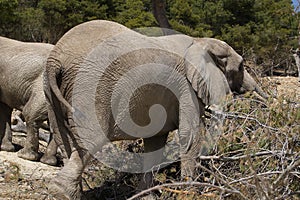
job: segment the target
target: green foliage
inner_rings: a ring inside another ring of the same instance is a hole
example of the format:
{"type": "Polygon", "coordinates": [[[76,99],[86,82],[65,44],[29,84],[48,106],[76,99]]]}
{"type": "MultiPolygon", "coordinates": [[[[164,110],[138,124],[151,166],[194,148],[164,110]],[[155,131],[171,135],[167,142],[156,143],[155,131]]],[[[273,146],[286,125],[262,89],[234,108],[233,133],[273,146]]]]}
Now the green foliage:
{"type": "Polygon", "coordinates": [[[211,37],[216,35],[216,33],[220,33],[220,28],[222,24],[226,23],[227,20],[229,20],[230,14],[224,9],[222,5],[222,1],[202,1],[190,0],[186,1],[182,0],[171,0],[168,5],[170,8],[169,13],[171,21],[172,27],[176,30],[184,33],[190,35],[198,37],[211,37]]]}
{"type": "Polygon", "coordinates": [[[272,60],[273,62],[278,63],[284,58],[287,57],[287,53],[290,53],[289,50],[292,46],[297,44],[297,40],[290,39],[294,36],[297,36],[297,30],[298,22],[297,18],[293,15],[292,8],[289,1],[276,1],[266,0],[264,1],[256,1],[255,8],[255,26],[253,26],[254,37],[253,41],[255,45],[255,50],[257,54],[266,59],[272,60]]]}
{"type": "Polygon", "coordinates": [[[144,27],[155,26],[155,20],[153,15],[149,12],[147,12],[147,8],[141,0],[126,0],[125,3],[119,5],[116,10],[116,15],[117,16],[113,17],[113,20],[122,24],[130,28],[135,28],[144,27]]]}
{"type": "Polygon", "coordinates": [[[228,24],[233,25],[237,25],[237,24],[242,26],[250,22],[251,21],[255,21],[255,11],[254,9],[255,1],[251,0],[238,0],[240,1],[232,0],[224,0],[223,2],[224,8],[227,12],[231,13],[230,18],[230,19],[228,22],[228,24]]]}
{"type": "Polygon", "coordinates": [[[16,11],[16,10],[18,6],[18,1],[16,0],[0,0],[0,31],[1,35],[7,36],[12,34],[13,35],[15,25],[18,21],[18,15],[16,11]]]}
{"type": "MultiPolygon", "coordinates": [[[[268,70],[270,67],[284,65],[287,58],[291,57],[290,53],[290,49],[297,47],[297,42],[299,18],[299,13],[295,13],[290,0],[217,0],[167,0],[166,3],[166,14],[170,24],[174,30],[196,37],[213,37],[221,39],[230,44],[233,48],[247,59],[251,59],[255,64],[259,65],[262,73],[268,70]]],[[[0,0],[0,35],[27,41],[40,41],[54,43],[68,30],[78,24],[87,21],[95,19],[106,19],[116,21],[130,28],[137,28],[159,26],[152,13],[152,0],[146,0],[39,0],[0,0]]],[[[155,33],[152,35],[160,35],[155,33]]]]}
{"type": "Polygon", "coordinates": [[[83,22],[87,21],[101,18],[102,19],[106,19],[106,15],[107,5],[100,5],[97,1],[85,0],[82,1],[72,0],[67,1],[63,0],[41,0],[37,6],[45,12],[43,22],[44,26],[46,35],[45,36],[48,41],[52,43],[57,41],[65,32],[74,26],[83,22]]]}
{"type": "Polygon", "coordinates": [[[43,26],[45,29],[44,35],[45,39],[49,42],[53,42],[59,39],[59,37],[63,33],[60,33],[64,30],[65,24],[65,16],[67,8],[67,2],[63,0],[41,0],[38,5],[39,8],[42,9],[45,14],[45,18],[43,20],[43,26]]]}

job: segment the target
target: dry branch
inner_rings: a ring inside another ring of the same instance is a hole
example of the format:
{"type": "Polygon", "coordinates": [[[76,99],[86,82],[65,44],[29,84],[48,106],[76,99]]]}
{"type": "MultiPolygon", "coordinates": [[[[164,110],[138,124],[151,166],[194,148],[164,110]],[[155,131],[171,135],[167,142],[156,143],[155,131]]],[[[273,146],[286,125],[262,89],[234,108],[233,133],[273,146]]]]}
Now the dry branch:
{"type": "Polygon", "coordinates": [[[256,123],[263,127],[274,131],[278,131],[280,129],[272,127],[271,127],[261,122],[256,118],[249,115],[237,113],[231,113],[227,112],[229,113],[223,113],[225,118],[230,119],[242,119],[255,121],[256,123]]]}
{"type": "Polygon", "coordinates": [[[288,155],[293,155],[293,154],[281,151],[261,151],[263,152],[259,152],[251,154],[246,154],[239,156],[226,157],[221,155],[222,156],[215,156],[217,155],[209,156],[199,156],[200,160],[212,160],[229,161],[234,161],[244,159],[249,157],[249,156],[253,158],[254,157],[264,156],[271,155],[285,155],[290,154],[288,155]]]}
{"type": "MultiPolygon", "coordinates": [[[[177,182],[173,183],[169,183],[155,186],[148,189],[144,190],[133,196],[129,198],[128,199],[128,200],[132,200],[140,197],[146,195],[146,194],[156,190],[160,190],[166,188],[173,187],[188,186],[209,187],[216,188],[216,189],[221,191],[239,195],[242,194],[238,191],[229,189],[223,187],[210,184],[206,183],[198,182],[177,182]]],[[[248,198],[243,198],[246,199],[248,198]]]]}
{"type": "Polygon", "coordinates": [[[274,188],[276,188],[281,181],[283,181],[284,177],[285,179],[289,173],[294,169],[299,166],[300,166],[300,159],[296,160],[296,161],[291,163],[280,175],[273,183],[274,188]]]}
{"type": "Polygon", "coordinates": [[[231,191],[235,191],[230,193],[234,193],[237,194],[244,199],[247,199],[247,197],[246,197],[239,191],[229,184],[228,181],[225,180],[220,177],[215,173],[207,168],[203,166],[202,166],[199,162],[196,166],[207,172],[215,177],[219,182],[223,184],[227,187],[231,189],[231,191]]]}

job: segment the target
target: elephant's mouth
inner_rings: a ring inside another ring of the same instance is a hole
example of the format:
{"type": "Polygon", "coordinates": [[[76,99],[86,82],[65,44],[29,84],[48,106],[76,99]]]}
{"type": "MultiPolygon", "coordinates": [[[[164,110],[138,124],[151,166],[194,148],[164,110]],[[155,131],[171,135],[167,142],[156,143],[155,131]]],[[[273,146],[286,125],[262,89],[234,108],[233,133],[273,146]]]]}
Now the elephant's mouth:
{"type": "Polygon", "coordinates": [[[255,96],[262,101],[266,101],[269,97],[265,92],[263,92],[261,88],[257,85],[254,86],[249,88],[246,88],[242,86],[238,88],[239,89],[233,91],[233,94],[236,96],[244,94],[247,92],[252,92],[254,96],[255,96]]]}
{"type": "Polygon", "coordinates": [[[246,88],[244,88],[242,83],[237,83],[233,81],[229,82],[229,84],[230,88],[232,92],[232,93],[236,95],[241,94],[243,94],[247,92],[248,91],[250,90],[246,88]]]}
{"type": "Polygon", "coordinates": [[[240,94],[244,94],[248,91],[243,87],[242,86],[238,87],[235,91],[234,89],[233,93],[240,94]]]}

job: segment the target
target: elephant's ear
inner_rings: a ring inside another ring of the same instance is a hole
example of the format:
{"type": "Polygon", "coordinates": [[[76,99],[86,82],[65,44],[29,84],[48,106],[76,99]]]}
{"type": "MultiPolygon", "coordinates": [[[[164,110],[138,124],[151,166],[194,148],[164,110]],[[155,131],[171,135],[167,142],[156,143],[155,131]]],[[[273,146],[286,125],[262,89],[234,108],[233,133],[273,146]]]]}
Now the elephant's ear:
{"type": "Polygon", "coordinates": [[[225,42],[217,39],[211,38],[194,38],[195,42],[202,46],[203,49],[206,49],[213,59],[217,65],[223,72],[234,71],[238,70],[240,66],[243,61],[243,58],[236,52],[235,52],[233,48],[225,42]]]}
{"type": "Polygon", "coordinates": [[[220,104],[222,100],[224,100],[227,94],[231,92],[227,81],[225,76],[221,70],[216,64],[207,50],[203,49],[201,45],[194,43],[187,51],[185,56],[186,66],[186,76],[192,87],[197,94],[198,98],[200,98],[203,102],[203,103],[207,105],[220,104]]]}

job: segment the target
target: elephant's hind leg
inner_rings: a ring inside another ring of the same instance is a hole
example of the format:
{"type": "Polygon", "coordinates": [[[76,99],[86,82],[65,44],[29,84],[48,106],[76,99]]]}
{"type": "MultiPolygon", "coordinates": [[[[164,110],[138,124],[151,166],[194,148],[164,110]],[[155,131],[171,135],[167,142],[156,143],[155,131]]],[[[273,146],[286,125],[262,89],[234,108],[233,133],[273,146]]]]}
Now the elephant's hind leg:
{"type": "Polygon", "coordinates": [[[39,97],[42,95],[33,94],[32,96],[24,107],[23,112],[27,127],[27,135],[25,143],[24,148],[22,149],[18,152],[18,156],[24,159],[35,161],[38,160],[39,156],[38,152],[39,146],[38,130],[41,125],[42,122],[47,119],[47,108],[45,104],[43,99],[39,99],[45,97],[39,97]]]}
{"type": "Polygon", "coordinates": [[[38,151],[39,147],[38,130],[38,124],[34,122],[30,122],[28,123],[27,124],[27,135],[25,143],[24,148],[19,151],[18,153],[18,157],[28,160],[34,161],[38,160],[39,156],[38,151]]]}
{"type": "Polygon", "coordinates": [[[11,122],[11,117],[12,109],[6,105],[2,103],[0,103],[0,142],[1,146],[0,149],[6,151],[14,151],[15,149],[14,144],[13,146],[12,141],[11,122]]]}
{"type": "Polygon", "coordinates": [[[161,134],[161,135],[148,138],[144,138],[144,147],[145,153],[149,153],[156,152],[153,156],[146,156],[144,161],[143,164],[143,168],[146,173],[145,174],[141,174],[141,180],[138,188],[139,190],[143,190],[152,186],[153,186],[153,175],[152,170],[156,170],[160,168],[160,165],[163,160],[163,150],[167,140],[168,134],[161,134]]]}
{"type": "Polygon", "coordinates": [[[57,145],[55,141],[52,137],[50,137],[50,141],[48,145],[45,153],[42,157],[40,161],[45,164],[51,165],[53,166],[57,165],[57,160],[56,155],[58,146],[57,145]]]}
{"type": "Polygon", "coordinates": [[[90,157],[91,156],[87,154],[80,156],[77,150],[74,150],[71,154],[70,158],[69,159],[62,169],[57,175],[50,183],[48,189],[49,187],[49,192],[54,195],[54,197],[58,199],[75,200],[80,200],[83,198],[82,195],[82,188],[81,183],[82,175],[84,168],[88,161],[90,157]]]}

